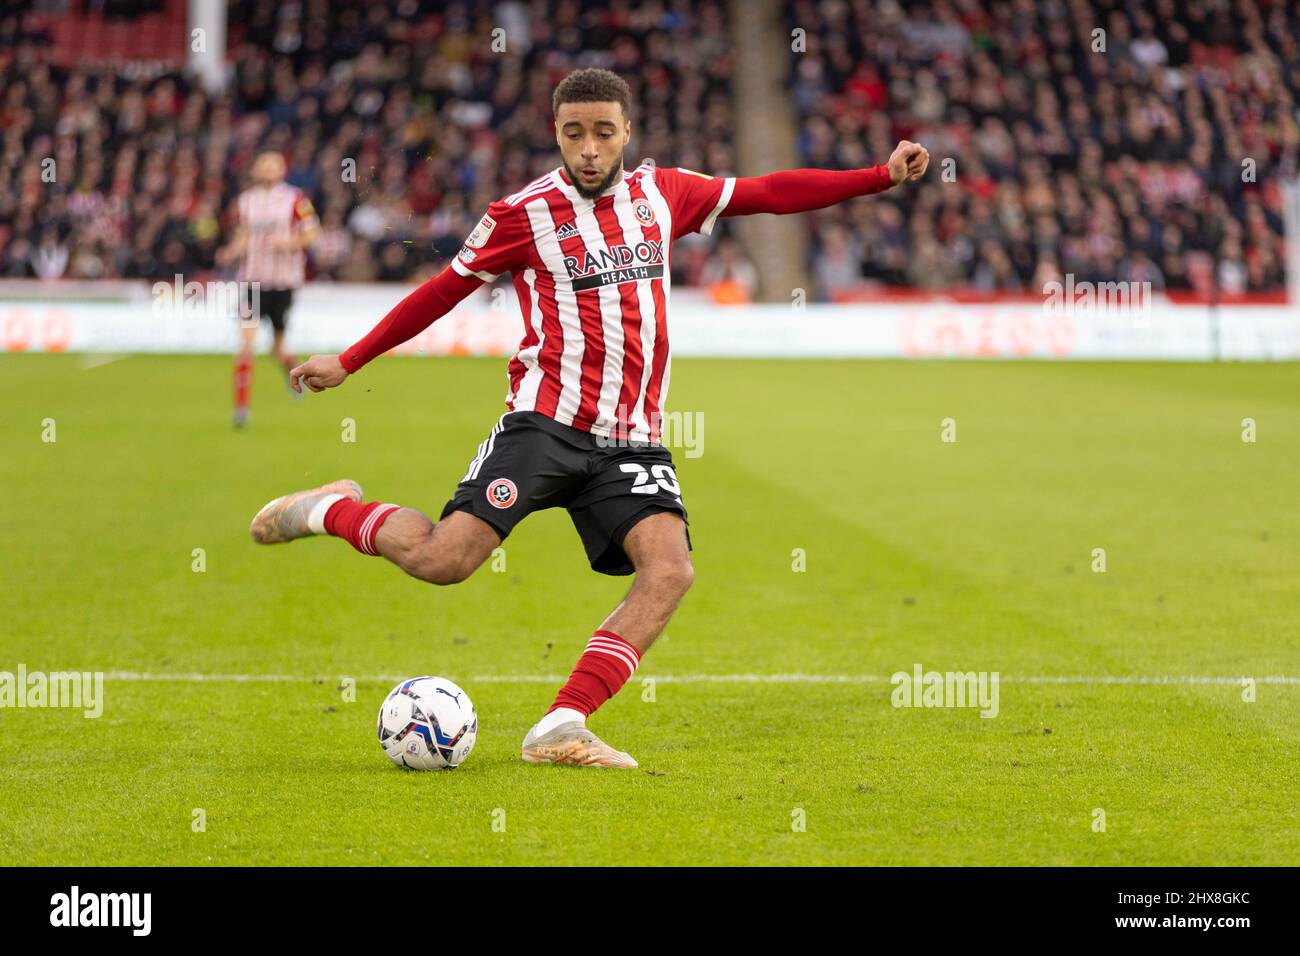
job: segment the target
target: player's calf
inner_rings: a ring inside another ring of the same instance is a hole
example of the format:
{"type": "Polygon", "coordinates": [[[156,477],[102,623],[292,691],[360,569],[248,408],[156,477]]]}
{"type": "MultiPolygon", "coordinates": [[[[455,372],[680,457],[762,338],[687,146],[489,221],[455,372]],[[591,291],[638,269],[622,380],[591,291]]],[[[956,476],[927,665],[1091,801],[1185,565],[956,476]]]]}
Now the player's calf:
{"type": "Polygon", "coordinates": [[[626,535],[623,545],[635,568],[635,578],[627,596],[604,621],[600,627],[620,635],[643,654],[648,650],[665,627],[694,581],[694,570],[687,547],[684,521],[676,513],[658,513],[639,521],[626,535]]]}
{"type": "Polygon", "coordinates": [[[378,551],[414,578],[437,585],[449,585],[462,582],[472,575],[501,543],[501,537],[485,521],[465,512],[454,512],[435,524],[422,514],[411,509],[401,509],[383,525],[376,542],[378,551]]]}

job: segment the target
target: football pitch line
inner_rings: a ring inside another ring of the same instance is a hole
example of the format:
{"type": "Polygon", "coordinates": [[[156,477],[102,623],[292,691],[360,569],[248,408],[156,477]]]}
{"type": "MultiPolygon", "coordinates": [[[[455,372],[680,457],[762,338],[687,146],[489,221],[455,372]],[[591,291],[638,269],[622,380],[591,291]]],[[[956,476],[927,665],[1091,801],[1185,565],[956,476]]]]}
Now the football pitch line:
{"type": "MultiPolygon", "coordinates": [[[[109,671],[104,673],[104,680],[128,682],[231,683],[323,683],[328,680],[350,679],[362,683],[394,683],[409,679],[410,675],[335,675],[196,673],[159,673],[128,671],[109,671]]],[[[881,675],[808,674],[641,674],[633,679],[682,684],[861,684],[890,683],[891,677],[881,675]]],[[[1232,677],[1185,675],[1130,676],[1123,675],[999,675],[1000,682],[1046,685],[1125,686],[1172,685],[1221,685],[1240,686],[1247,675],[1232,677]]],[[[466,682],[482,684],[561,684],[568,678],[565,674],[504,675],[475,675],[464,678],[466,682]]],[[[1258,684],[1300,686],[1300,676],[1264,676],[1251,678],[1258,684]]]]}

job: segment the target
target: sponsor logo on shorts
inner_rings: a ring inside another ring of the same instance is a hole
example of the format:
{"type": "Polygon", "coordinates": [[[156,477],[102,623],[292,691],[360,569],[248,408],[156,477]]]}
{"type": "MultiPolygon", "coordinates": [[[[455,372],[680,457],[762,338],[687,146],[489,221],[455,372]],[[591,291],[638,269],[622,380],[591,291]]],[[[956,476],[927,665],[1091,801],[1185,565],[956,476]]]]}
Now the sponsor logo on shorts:
{"type": "Polygon", "coordinates": [[[634,214],[638,221],[643,225],[653,225],[655,222],[655,215],[651,205],[646,199],[638,199],[633,203],[634,214]]]}
{"type": "Polygon", "coordinates": [[[494,507],[501,509],[508,508],[514,504],[518,495],[516,485],[508,478],[497,478],[490,482],[486,490],[486,496],[489,503],[494,507]]]}

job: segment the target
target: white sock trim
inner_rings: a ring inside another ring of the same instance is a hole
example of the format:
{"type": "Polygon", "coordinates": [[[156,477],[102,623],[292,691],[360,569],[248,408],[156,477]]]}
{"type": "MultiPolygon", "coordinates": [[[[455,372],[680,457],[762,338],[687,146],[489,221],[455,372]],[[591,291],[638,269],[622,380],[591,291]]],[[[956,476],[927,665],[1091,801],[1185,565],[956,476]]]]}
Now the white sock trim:
{"type": "Polygon", "coordinates": [[[311,532],[318,535],[327,533],[324,524],[325,516],[331,506],[340,500],[344,500],[345,495],[335,493],[324,496],[310,511],[307,522],[311,532]]]}
{"type": "Polygon", "coordinates": [[[560,707],[554,710],[544,716],[535,726],[533,731],[535,736],[541,736],[549,732],[562,724],[570,722],[577,721],[585,726],[585,715],[574,709],[560,707]]]}

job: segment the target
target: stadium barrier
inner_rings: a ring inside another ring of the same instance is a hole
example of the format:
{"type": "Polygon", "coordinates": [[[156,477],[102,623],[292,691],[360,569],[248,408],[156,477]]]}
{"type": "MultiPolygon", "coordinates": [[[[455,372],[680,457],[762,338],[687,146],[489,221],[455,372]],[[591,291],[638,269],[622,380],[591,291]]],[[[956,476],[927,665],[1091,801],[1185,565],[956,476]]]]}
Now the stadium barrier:
{"type": "MultiPolygon", "coordinates": [[[[778,304],[718,306],[696,290],[674,290],[669,312],[675,356],[755,358],[923,358],[1205,360],[1292,360],[1300,358],[1300,310],[1273,297],[1216,304],[1153,296],[1143,309],[1048,308],[1043,301],[1022,296],[961,301],[955,296],[891,295],[872,301],[799,306],[778,304]]],[[[227,353],[235,348],[238,324],[229,296],[210,294],[187,297],[139,283],[69,284],[0,283],[0,342],[8,352],[227,353]]],[[[297,293],[291,317],[288,347],[300,353],[340,351],[362,335],[411,289],[402,285],[314,285],[297,293]]],[[[478,292],[394,353],[445,355],[510,355],[521,340],[522,319],[513,290],[499,288],[478,292]]]]}

